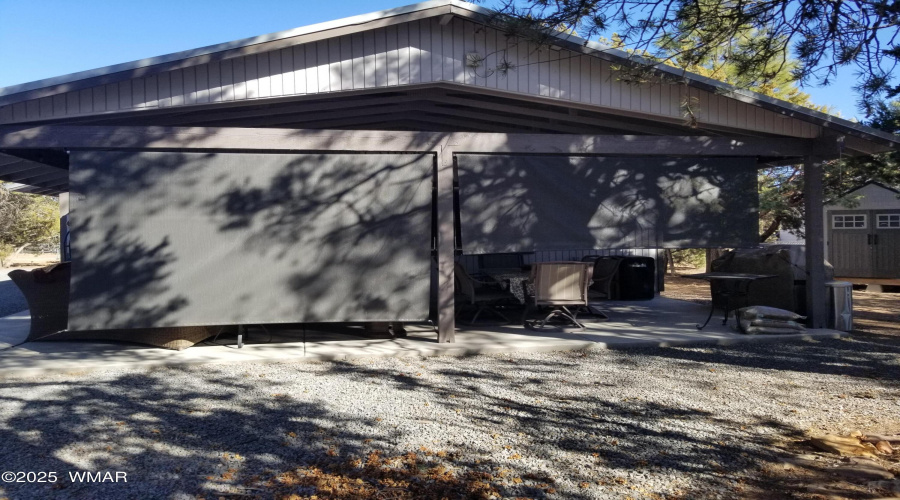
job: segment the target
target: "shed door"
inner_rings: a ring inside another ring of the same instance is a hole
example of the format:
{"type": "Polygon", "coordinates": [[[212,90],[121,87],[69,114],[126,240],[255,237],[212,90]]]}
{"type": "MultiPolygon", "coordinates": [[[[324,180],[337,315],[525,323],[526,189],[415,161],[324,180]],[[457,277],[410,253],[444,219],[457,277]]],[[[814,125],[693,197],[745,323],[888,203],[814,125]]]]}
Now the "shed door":
{"type": "Polygon", "coordinates": [[[828,225],[830,233],[828,258],[834,267],[835,276],[844,277],[874,277],[873,254],[870,229],[871,222],[870,215],[867,211],[845,211],[828,211],[828,225]]]}
{"type": "Polygon", "coordinates": [[[875,278],[900,278],[900,209],[880,210],[873,211],[874,223],[873,232],[874,236],[875,270],[875,278]]]}

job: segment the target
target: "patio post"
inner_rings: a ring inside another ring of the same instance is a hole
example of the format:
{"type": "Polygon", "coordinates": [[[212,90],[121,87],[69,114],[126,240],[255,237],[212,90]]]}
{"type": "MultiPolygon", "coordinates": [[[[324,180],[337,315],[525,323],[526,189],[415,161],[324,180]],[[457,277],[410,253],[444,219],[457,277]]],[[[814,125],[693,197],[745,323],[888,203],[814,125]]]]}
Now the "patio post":
{"type": "Polygon", "coordinates": [[[60,249],[59,247],[60,261],[63,262],[70,260],[67,251],[69,204],[69,192],[64,192],[59,194],[58,198],[59,202],[60,226],[60,249]]]}
{"type": "Polygon", "coordinates": [[[811,328],[825,328],[827,320],[827,301],[825,283],[824,221],[823,164],[822,158],[809,154],[804,157],[804,180],[805,232],[806,246],[805,250],[806,260],[806,299],[808,323],[811,328]]]}
{"type": "Polygon", "coordinates": [[[453,149],[445,143],[439,148],[437,158],[437,240],[438,288],[437,292],[438,342],[455,342],[454,268],[454,257],[455,238],[453,196],[453,149]]]}

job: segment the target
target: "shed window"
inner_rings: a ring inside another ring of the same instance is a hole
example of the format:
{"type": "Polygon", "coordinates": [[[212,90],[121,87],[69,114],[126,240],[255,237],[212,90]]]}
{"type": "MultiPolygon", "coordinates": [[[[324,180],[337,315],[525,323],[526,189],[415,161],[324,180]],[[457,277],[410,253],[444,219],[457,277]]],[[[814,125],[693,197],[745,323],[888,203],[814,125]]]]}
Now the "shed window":
{"type": "Polygon", "coordinates": [[[882,229],[896,228],[900,228],[900,214],[877,214],[877,228],[882,229]]]}
{"type": "Polygon", "coordinates": [[[834,214],[832,228],[859,228],[866,229],[866,215],[835,215],[834,214]]]}

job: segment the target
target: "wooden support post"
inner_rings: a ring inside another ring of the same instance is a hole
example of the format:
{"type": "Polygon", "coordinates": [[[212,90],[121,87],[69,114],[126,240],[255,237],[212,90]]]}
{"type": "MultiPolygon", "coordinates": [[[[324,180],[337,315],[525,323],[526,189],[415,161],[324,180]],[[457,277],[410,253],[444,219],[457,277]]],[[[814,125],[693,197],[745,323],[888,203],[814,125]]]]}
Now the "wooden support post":
{"type": "Polygon", "coordinates": [[[437,296],[438,310],[438,342],[455,342],[454,268],[455,233],[454,222],[453,191],[453,149],[446,144],[438,149],[437,162],[437,243],[438,282],[437,296]]]}
{"type": "Polygon", "coordinates": [[[822,159],[808,154],[804,159],[804,188],[806,256],[806,298],[808,325],[812,328],[825,328],[827,319],[827,301],[825,283],[824,227],[823,204],[824,200],[823,185],[823,164],[822,159]]]}
{"type": "Polygon", "coordinates": [[[63,193],[60,193],[58,198],[59,202],[60,226],[60,261],[64,262],[71,259],[68,253],[68,237],[69,233],[68,229],[69,207],[69,195],[68,191],[63,193]]]}

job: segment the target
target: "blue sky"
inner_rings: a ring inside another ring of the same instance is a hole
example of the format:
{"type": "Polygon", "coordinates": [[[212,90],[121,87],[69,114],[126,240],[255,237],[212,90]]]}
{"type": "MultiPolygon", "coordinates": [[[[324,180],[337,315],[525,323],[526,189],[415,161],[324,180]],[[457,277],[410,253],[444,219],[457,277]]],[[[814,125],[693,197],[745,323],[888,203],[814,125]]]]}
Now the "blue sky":
{"type": "MultiPolygon", "coordinates": [[[[414,3],[414,0],[258,0],[248,1],[222,0],[208,1],[186,0],[0,0],[0,87],[31,81],[273,32],[414,3]]],[[[833,84],[824,88],[805,88],[815,103],[828,105],[839,111],[844,118],[858,116],[852,89],[855,77],[848,71],[833,84]]],[[[486,0],[483,5],[489,6],[497,0],[486,0]]]]}

